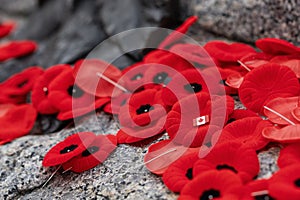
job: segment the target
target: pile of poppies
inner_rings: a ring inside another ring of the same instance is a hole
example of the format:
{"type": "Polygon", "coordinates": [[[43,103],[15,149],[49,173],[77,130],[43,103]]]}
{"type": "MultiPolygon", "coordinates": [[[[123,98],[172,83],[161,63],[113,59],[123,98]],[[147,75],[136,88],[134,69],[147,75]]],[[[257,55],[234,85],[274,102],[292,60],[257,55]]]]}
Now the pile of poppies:
{"type": "Polygon", "coordinates": [[[64,169],[79,173],[94,167],[103,162],[119,144],[128,144],[138,146],[148,145],[166,132],[169,138],[150,145],[144,160],[145,166],[153,173],[159,175],[170,190],[180,194],[179,199],[289,199],[300,199],[300,193],[300,106],[300,87],[299,83],[300,73],[300,48],[284,40],[272,38],[258,39],[255,44],[259,50],[242,43],[226,43],[222,41],[211,41],[202,47],[180,40],[197,18],[190,17],[161,43],[158,48],[145,55],[143,60],[128,67],[122,71],[112,65],[100,60],[92,59],[79,60],[73,66],[66,64],[55,65],[44,71],[38,67],[31,67],[0,84],[1,91],[0,100],[0,122],[7,128],[0,130],[0,142],[5,143],[30,132],[37,114],[53,114],[60,120],[67,120],[79,117],[98,109],[117,116],[121,127],[116,135],[96,135],[90,132],[78,133],[70,136],[50,149],[43,161],[43,166],[59,166],[64,169]],[[260,169],[257,154],[273,145],[282,147],[278,162],[280,170],[269,179],[256,180],[260,169]],[[236,94],[247,109],[234,109],[234,99],[236,94]],[[32,106],[27,102],[30,95],[32,106]]]}

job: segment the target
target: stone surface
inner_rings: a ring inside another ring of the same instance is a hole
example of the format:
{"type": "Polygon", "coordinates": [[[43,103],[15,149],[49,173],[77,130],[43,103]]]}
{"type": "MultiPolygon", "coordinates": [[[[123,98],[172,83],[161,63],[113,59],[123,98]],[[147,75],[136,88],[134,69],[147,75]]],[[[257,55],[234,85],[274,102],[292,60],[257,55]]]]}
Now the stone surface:
{"type": "Polygon", "coordinates": [[[292,42],[300,46],[299,24],[300,20],[299,6],[300,8],[300,2],[296,0],[283,1],[281,0],[218,0],[181,0],[182,9],[182,13],[195,14],[199,16],[199,23],[203,29],[222,35],[235,40],[239,40],[252,43],[257,39],[265,37],[272,37],[281,38],[292,42]]]}

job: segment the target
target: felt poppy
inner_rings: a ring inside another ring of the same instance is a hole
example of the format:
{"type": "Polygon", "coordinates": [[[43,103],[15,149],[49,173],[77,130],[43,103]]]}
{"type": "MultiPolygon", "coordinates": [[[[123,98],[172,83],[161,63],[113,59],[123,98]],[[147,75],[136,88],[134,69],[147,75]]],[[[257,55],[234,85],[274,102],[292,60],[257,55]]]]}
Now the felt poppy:
{"type": "Polygon", "coordinates": [[[287,167],[280,170],[271,177],[269,183],[269,193],[273,198],[277,200],[294,199],[299,199],[300,195],[300,165],[294,165],[287,167]]]}
{"type": "Polygon", "coordinates": [[[128,104],[126,104],[120,108],[119,120],[121,125],[127,127],[144,126],[148,125],[151,121],[155,121],[160,119],[160,118],[166,114],[166,111],[164,107],[160,103],[160,99],[158,95],[159,94],[157,90],[153,89],[148,89],[138,93],[134,93],[129,100],[128,104]]]}
{"type": "Polygon", "coordinates": [[[201,46],[193,44],[187,44],[176,44],[171,47],[169,51],[175,53],[179,55],[188,61],[194,64],[195,66],[200,67],[204,65],[207,66],[213,66],[217,65],[214,62],[214,61],[209,55],[201,46]]]}
{"type": "Polygon", "coordinates": [[[102,74],[110,79],[115,82],[118,82],[122,74],[122,73],[118,68],[113,65],[101,60],[95,59],[83,59],[76,62],[74,66],[73,74],[75,79],[75,84],[82,88],[86,92],[92,95],[99,97],[110,97],[115,93],[114,95],[120,94],[121,91],[112,84],[107,81],[101,77],[102,74]]]}
{"type": "Polygon", "coordinates": [[[0,104],[0,117],[4,116],[10,109],[16,107],[16,105],[14,104],[0,104]]]}
{"type": "Polygon", "coordinates": [[[300,78],[300,52],[299,50],[299,54],[293,55],[291,55],[277,56],[271,59],[270,62],[275,63],[289,67],[292,71],[294,71],[298,79],[300,78]]]}
{"type": "Polygon", "coordinates": [[[0,58],[0,63],[9,59],[21,57],[32,53],[37,49],[37,45],[35,42],[27,40],[22,40],[24,41],[11,41],[1,45],[0,48],[0,53],[1,51],[0,58]]]}
{"type": "Polygon", "coordinates": [[[264,110],[263,106],[272,99],[279,97],[283,97],[298,96],[300,87],[298,81],[298,80],[294,72],[287,67],[275,64],[269,63],[271,64],[262,65],[261,67],[254,69],[245,76],[244,80],[239,89],[239,96],[241,101],[247,108],[251,110],[262,114],[264,110]],[[268,76],[265,75],[268,74],[268,76]]]}
{"type": "Polygon", "coordinates": [[[188,18],[187,18],[182,25],[181,25],[177,28],[169,35],[162,41],[158,48],[159,49],[163,49],[172,44],[175,42],[176,42],[183,37],[190,27],[192,25],[197,21],[198,17],[196,16],[192,16],[188,18]]]}
{"type": "Polygon", "coordinates": [[[164,173],[162,179],[164,183],[171,191],[176,192],[180,192],[182,189],[188,182],[194,178],[193,175],[193,166],[194,164],[199,158],[198,152],[194,152],[196,153],[191,153],[181,157],[170,165],[164,173]]]}
{"type": "MultiPolygon", "coordinates": [[[[292,97],[280,98],[282,97],[275,98],[269,101],[266,105],[269,108],[279,113],[289,120],[294,123],[300,123],[297,119],[297,112],[293,112],[300,106],[300,99],[297,95],[297,97],[292,97]]],[[[290,125],[290,122],[288,122],[273,112],[272,112],[265,108],[264,112],[265,116],[267,116],[269,120],[276,124],[283,125],[290,125]]]]}
{"type": "Polygon", "coordinates": [[[246,192],[244,187],[239,177],[233,173],[229,171],[209,171],[197,176],[191,181],[185,185],[180,194],[178,200],[199,200],[222,199],[239,200],[243,197],[245,192],[246,192]]]}
{"type": "Polygon", "coordinates": [[[4,22],[0,24],[0,38],[2,38],[10,34],[13,29],[14,29],[15,25],[15,23],[11,22],[4,22]]]}
{"type": "Polygon", "coordinates": [[[289,125],[282,128],[273,126],[274,127],[267,127],[263,129],[262,134],[264,137],[270,140],[279,142],[283,143],[287,143],[296,142],[300,141],[300,124],[295,124],[297,125],[289,125]]]}
{"type": "Polygon", "coordinates": [[[269,61],[275,56],[261,52],[254,52],[256,53],[251,53],[247,54],[240,59],[240,61],[248,67],[248,68],[253,69],[265,64],[269,63],[269,61]]]}
{"type": "Polygon", "coordinates": [[[85,92],[79,87],[73,82],[75,82],[72,69],[66,69],[60,74],[50,83],[48,88],[49,92],[48,97],[50,101],[59,111],[57,118],[60,120],[65,120],[75,118],[81,116],[90,112],[108,103],[111,100],[108,98],[99,98],[89,94],[85,92]]]}
{"type": "Polygon", "coordinates": [[[172,106],[174,104],[179,100],[189,95],[193,94],[204,93],[217,94],[223,90],[224,92],[224,89],[222,85],[218,84],[218,77],[214,76],[213,75],[212,77],[210,72],[202,72],[198,69],[189,69],[175,75],[172,79],[167,86],[162,89],[162,99],[166,105],[172,106]],[[207,84],[211,86],[209,89],[207,84]]]}
{"type": "Polygon", "coordinates": [[[230,123],[234,121],[248,117],[258,117],[258,115],[252,111],[247,109],[235,109],[229,117],[229,119],[228,123],[230,123]]]}
{"type": "Polygon", "coordinates": [[[263,137],[261,133],[264,128],[267,127],[271,127],[272,125],[273,124],[266,120],[262,120],[261,118],[257,116],[258,117],[249,117],[237,120],[225,126],[223,130],[225,131],[219,138],[218,142],[221,143],[225,143],[229,141],[234,141],[250,147],[256,150],[259,150],[266,146],[269,142],[270,141],[263,137]],[[247,127],[246,129],[243,127],[247,127]]]}
{"type": "Polygon", "coordinates": [[[88,146],[95,140],[96,136],[94,133],[90,132],[80,132],[67,137],[66,139],[52,147],[46,154],[43,160],[42,165],[45,166],[54,166],[65,163],[69,160],[85,151],[88,146]]]}
{"type": "Polygon", "coordinates": [[[236,62],[241,58],[247,54],[256,52],[255,49],[248,45],[241,43],[235,43],[229,44],[222,41],[217,41],[216,39],[215,41],[211,41],[207,43],[204,45],[204,49],[213,57],[217,60],[221,62],[236,62]]]}
{"type": "MultiPolygon", "coordinates": [[[[252,197],[254,197],[251,199],[260,200],[274,200],[274,198],[270,196],[268,191],[269,181],[268,179],[261,179],[253,181],[252,181],[247,184],[246,186],[247,188],[250,192],[252,197]]],[[[244,198],[250,197],[246,193],[244,198]]]]}
{"type": "Polygon", "coordinates": [[[169,166],[177,160],[184,156],[195,153],[198,155],[199,151],[203,151],[203,152],[208,150],[208,147],[204,146],[200,148],[191,148],[176,144],[171,140],[164,140],[157,143],[153,144],[149,146],[148,151],[144,157],[145,166],[146,166],[148,170],[157,175],[161,175],[165,173],[169,166]]]}
{"type": "Polygon", "coordinates": [[[117,143],[117,140],[115,136],[111,135],[98,135],[94,140],[94,141],[87,146],[86,145],[86,149],[70,160],[62,164],[63,169],[66,170],[70,169],[72,171],[78,173],[88,170],[104,162],[110,154],[116,147],[117,143]]]}
{"type": "Polygon", "coordinates": [[[7,109],[4,113],[0,118],[0,123],[2,128],[0,132],[0,142],[1,140],[3,144],[4,143],[8,142],[14,139],[28,134],[34,126],[37,115],[36,111],[32,106],[28,104],[23,104],[25,105],[11,106],[4,108],[7,109]]]}
{"type": "Polygon", "coordinates": [[[280,168],[288,167],[288,166],[296,164],[300,164],[300,144],[298,143],[293,143],[288,145],[281,150],[278,158],[277,163],[280,168]]]}
{"type": "Polygon", "coordinates": [[[246,183],[252,180],[258,174],[259,170],[259,163],[258,158],[255,149],[248,146],[243,145],[238,142],[230,142],[232,141],[222,144],[216,144],[212,150],[202,159],[200,159],[195,163],[193,168],[195,176],[197,176],[207,171],[214,170],[228,170],[235,173],[235,174],[239,175],[243,182],[246,183]]]}
{"type": "Polygon", "coordinates": [[[256,41],[255,44],[257,47],[265,53],[273,55],[283,55],[299,53],[300,51],[300,49],[294,45],[284,40],[275,38],[264,38],[256,41]]]}
{"type": "Polygon", "coordinates": [[[36,80],[42,73],[43,75],[43,70],[39,67],[29,67],[21,72],[12,76],[8,79],[2,83],[0,83],[1,94],[0,95],[0,103],[4,103],[4,104],[8,103],[19,104],[26,103],[26,99],[29,92],[31,91],[36,80]]]}
{"type": "Polygon", "coordinates": [[[227,121],[228,117],[232,112],[234,107],[234,103],[233,99],[229,96],[210,96],[206,93],[200,93],[195,95],[191,95],[187,97],[182,99],[174,104],[171,111],[167,114],[166,129],[167,133],[174,142],[192,147],[200,147],[204,141],[204,143],[210,143],[211,136],[217,131],[221,129],[226,121],[227,121]]]}
{"type": "Polygon", "coordinates": [[[31,95],[31,100],[33,105],[37,110],[39,113],[44,114],[54,114],[59,112],[59,111],[52,103],[49,99],[48,96],[49,91],[48,90],[49,84],[61,73],[71,68],[71,66],[66,64],[59,64],[61,65],[56,65],[51,67],[44,72],[44,74],[37,78],[37,79],[33,87],[31,95]]]}

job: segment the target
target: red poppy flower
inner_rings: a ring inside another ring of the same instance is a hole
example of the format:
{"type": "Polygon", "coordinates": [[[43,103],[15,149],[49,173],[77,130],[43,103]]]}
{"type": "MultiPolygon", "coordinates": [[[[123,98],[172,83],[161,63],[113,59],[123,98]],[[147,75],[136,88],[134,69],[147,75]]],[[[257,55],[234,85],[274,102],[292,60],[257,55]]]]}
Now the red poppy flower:
{"type": "Polygon", "coordinates": [[[81,173],[82,172],[90,169],[96,166],[101,163],[103,163],[110,154],[116,147],[117,143],[116,137],[112,135],[98,135],[94,140],[94,141],[87,146],[86,145],[86,149],[76,156],[62,165],[63,169],[66,170],[70,170],[77,173],[81,173]]]}
{"type": "Polygon", "coordinates": [[[27,94],[31,91],[36,80],[43,72],[43,70],[39,67],[30,67],[15,75],[14,75],[8,79],[4,82],[0,84],[1,93],[0,96],[0,103],[4,103],[4,104],[8,103],[19,104],[26,103],[27,94]]]}
{"type": "Polygon", "coordinates": [[[202,159],[198,160],[195,164],[193,169],[196,176],[197,176],[207,171],[214,170],[228,170],[240,176],[240,177],[244,183],[248,182],[254,178],[258,174],[259,170],[259,162],[255,150],[249,146],[245,146],[237,142],[227,142],[227,143],[216,145],[208,155],[202,159]]]}
{"type": "Polygon", "coordinates": [[[251,110],[243,109],[237,109],[233,111],[229,118],[228,124],[229,123],[230,123],[234,121],[248,117],[258,117],[258,115],[252,111],[251,110]]]}
{"type": "Polygon", "coordinates": [[[225,143],[229,141],[234,141],[250,147],[256,150],[259,150],[266,146],[269,142],[270,141],[266,139],[261,135],[262,130],[266,127],[271,127],[272,125],[269,121],[263,120],[259,117],[249,117],[241,119],[240,119],[229,124],[225,126],[224,131],[225,131],[219,138],[218,143],[225,143]],[[244,128],[247,127],[246,129],[244,128]]]}
{"type": "Polygon", "coordinates": [[[193,173],[193,166],[195,162],[199,159],[199,152],[194,152],[196,153],[191,153],[184,156],[180,158],[170,165],[164,173],[163,176],[163,180],[165,184],[171,191],[176,192],[180,192],[184,186],[194,178],[193,173]]]}
{"type": "Polygon", "coordinates": [[[85,60],[80,60],[75,63],[73,73],[75,79],[75,83],[86,92],[92,95],[99,97],[111,97],[114,91],[115,94],[119,94],[121,91],[113,85],[100,77],[103,74],[114,82],[118,82],[119,78],[121,77],[122,73],[118,68],[104,61],[95,59],[87,59],[85,60]]]}
{"type": "Polygon", "coordinates": [[[296,164],[300,164],[300,144],[298,143],[292,143],[294,144],[290,144],[282,149],[280,152],[277,163],[280,168],[288,167],[288,166],[296,164]]]}
{"type": "Polygon", "coordinates": [[[199,200],[220,199],[240,200],[243,196],[246,191],[239,177],[233,173],[228,171],[209,171],[197,176],[193,180],[186,184],[182,190],[178,200],[199,200]]]}
{"type": "Polygon", "coordinates": [[[168,114],[166,124],[166,130],[168,134],[176,143],[181,144],[192,147],[197,147],[201,146],[203,142],[209,144],[212,134],[221,129],[226,121],[227,121],[228,115],[232,113],[234,106],[234,102],[232,98],[228,96],[210,96],[206,93],[200,93],[196,95],[191,95],[179,101],[174,105],[172,109],[168,114]],[[198,121],[202,119],[202,122],[198,121]]]}
{"type": "Polygon", "coordinates": [[[269,193],[274,199],[278,200],[295,199],[299,199],[300,195],[300,165],[293,165],[280,170],[271,177],[269,183],[269,193]]]}
{"type": "Polygon", "coordinates": [[[0,26],[0,38],[4,37],[10,34],[13,29],[14,29],[15,25],[15,23],[11,22],[3,22],[5,23],[1,23],[0,26]]]}
{"type": "Polygon", "coordinates": [[[49,91],[48,90],[49,85],[55,78],[57,76],[64,71],[69,69],[70,71],[71,66],[66,64],[59,64],[61,65],[56,65],[51,67],[45,71],[43,75],[42,75],[38,78],[37,79],[33,87],[31,96],[31,100],[33,105],[37,110],[39,113],[44,114],[51,114],[58,113],[59,111],[52,103],[49,99],[48,96],[49,91]]]}
{"type": "Polygon", "coordinates": [[[245,76],[244,80],[239,89],[239,95],[240,99],[245,106],[252,111],[257,112],[262,114],[264,109],[263,107],[268,101],[277,97],[286,97],[295,96],[299,94],[300,89],[299,85],[298,80],[294,72],[287,67],[275,64],[271,64],[262,65],[261,67],[254,69],[245,76]]]}
{"type": "Polygon", "coordinates": [[[209,55],[201,46],[193,44],[176,44],[172,46],[169,51],[175,53],[179,55],[186,60],[193,63],[197,66],[203,66],[201,65],[209,66],[213,66],[217,65],[214,62],[214,61],[209,55]]]}
{"type": "Polygon", "coordinates": [[[137,125],[141,126],[145,126],[149,124],[151,121],[155,121],[159,119],[166,114],[166,110],[165,109],[160,103],[160,99],[158,95],[159,94],[157,90],[153,89],[148,89],[138,93],[134,93],[131,97],[128,103],[121,107],[120,110],[119,118],[120,122],[121,125],[127,127],[134,127],[137,125]]]}
{"type": "Polygon", "coordinates": [[[87,147],[95,140],[96,136],[94,133],[90,132],[79,132],[81,133],[74,134],[66,138],[64,141],[60,142],[50,149],[45,156],[42,163],[43,166],[54,166],[65,163],[66,162],[76,156],[85,151],[86,147],[87,147]]]}
{"type": "Polygon", "coordinates": [[[282,55],[299,53],[300,51],[300,49],[292,44],[284,40],[275,38],[262,38],[264,39],[260,39],[255,42],[255,45],[265,53],[275,55],[282,55]]]}
{"type": "Polygon", "coordinates": [[[37,45],[35,42],[31,41],[27,40],[29,41],[23,40],[25,41],[11,41],[0,46],[0,62],[2,62],[12,58],[16,58],[24,56],[32,53],[37,49],[37,45]]]}
{"type": "Polygon", "coordinates": [[[247,54],[240,59],[240,61],[248,67],[248,68],[253,69],[265,64],[269,63],[269,61],[275,56],[261,52],[254,52],[256,53],[251,53],[247,54]]]}
{"type": "Polygon", "coordinates": [[[278,128],[274,126],[272,127],[267,127],[263,129],[262,134],[267,139],[283,143],[287,143],[296,142],[300,141],[300,124],[295,124],[297,125],[289,125],[282,128],[278,128]]]}
{"type": "Polygon", "coordinates": [[[189,95],[197,93],[205,93],[216,94],[224,90],[223,86],[220,84],[216,84],[220,81],[218,81],[218,77],[214,76],[212,76],[210,72],[201,72],[200,70],[196,69],[189,69],[175,75],[166,87],[163,88],[162,94],[162,98],[165,104],[171,106],[177,102],[179,100],[189,95]],[[209,89],[207,84],[209,83],[210,87],[209,89]]]}
{"type": "Polygon", "coordinates": [[[205,46],[204,44],[204,49],[213,57],[217,60],[221,62],[232,62],[232,63],[236,62],[241,58],[247,54],[256,52],[255,49],[248,45],[241,43],[235,43],[229,44],[222,41],[216,41],[218,40],[214,41],[207,42],[205,46]]]}
{"type": "MultiPolygon", "coordinates": [[[[299,123],[299,121],[297,119],[297,112],[293,112],[300,106],[300,99],[297,95],[297,97],[275,98],[267,102],[266,106],[269,108],[279,113],[289,120],[294,123],[299,123]]],[[[273,112],[272,112],[267,109],[265,109],[264,112],[265,116],[267,116],[269,120],[276,124],[285,125],[290,125],[290,122],[288,122],[273,112]]]]}
{"type": "Polygon", "coordinates": [[[199,154],[199,151],[207,151],[209,147],[203,146],[200,148],[190,148],[179,145],[175,143],[170,140],[164,140],[149,146],[148,151],[144,158],[145,165],[149,171],[153,173],[158,175],[162,175],[167,169],[170,165],[183,156],[190,155],[188,154],[195,153],[199,154]]]}
{"type": "Polygon", "coordinates": [[[5,142],[3,141],[8,142],[16,138],[26,135],[30,132],[34,125],[37,116],[37,112],[36,111],[31,105],[26,104],[22,105],[9,107],[1,117],[0,115],[0,123],[2,128],[0,131],[0,141],[5,142]]]}
{"type": "Polygon", "coordinates": [[[108,98],[98,98],[91,95],[85,92],[74,83],[74,79],[72,69],[66,69],[51,82],[49,86],[49,92],[48,97],[50,101],[59,111],[57,118],[60,120],[65,120],[75,118],[81,116],[90,112],[104,105],[111,100],[108,98]]]}
{"type": "MultiPolygon", "coordinates": [[[[289,67],[292,71],[296,74],[297,78],[300,78],[300,55],[298,54],[296,55],[291,55],[277,56],[270,60],[270,62],[275,63],[289,67]]],[[[300,51],[299,52],[300,54],[300,51]]]]}
{"type": "Polygon", "coordinates": [[[182,25],[181,25],[177,28],[171,34],[166,37],[164,41],[162,41],[158,48],[158,49],[162,49],[165,48],[173,43],[177,41],[185,35],[185,34],[188,30],[191,25],[192,25],[197,21],[198,17],[196,16],[192,16],[188,18],[187,18],[182,25]]]}
{"type": "MultiPolygon", "coordinates": [[[[259,200],[266,200],[266,199],[270,200],[274,200],[274,198],[269,195],[268,188],[269,184],[269,180],[265,179],[260,179],[258,180],[252,181],[247,184],[247,189],[250,190],[251,195],[254,199],[259,200]]],[[[244,198],[250,197],[246,193],[244,198]]]]}

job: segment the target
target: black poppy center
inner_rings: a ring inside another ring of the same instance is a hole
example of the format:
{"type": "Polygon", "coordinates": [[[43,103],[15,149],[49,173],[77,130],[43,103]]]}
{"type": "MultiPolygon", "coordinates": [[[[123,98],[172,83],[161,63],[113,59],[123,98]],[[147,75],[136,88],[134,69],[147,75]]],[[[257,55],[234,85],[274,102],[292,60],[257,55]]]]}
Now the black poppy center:
{"type": "Polygon", "coordinates": [[[85,151],[82,152],[82,157],[86,157],[99,151],[99,147],[97,146],[90,146],[92,147],[88,147],[85,151]]]}
{"type": "Polygon", "coordinates": [[[143,74],[139,73],[137,74],[131,78],[132,81],[141,79],[142,77],[143,79],[143,74]]]}
{"type": "Polygon", "coordinates": [[[191,168],[189,168],[186,173],[185,176],[190,180],[194,179],[193,178],[193,169],[191,168]]]}
{"type": "Polygon", "coordinates": [[[226,164],[222,164],[224,165],[217,165],[216,168],[217,170],[221,170],[226,169],[233,171],[234,173],[238,173],[238,171],[233,167],[226,164]]]}
{"type": "Polygon", "coordinates": [[[200,200],[211,200],[215,198],[217,198],[221,196],[219,191],[214,189],[209,189],[211,190],[207,190],[203,192],[199,199],[200,200]]]}
{"type": "Polygon", "coordinates": [[[155,109],[149,104],[145,104],[147,105],[141,105],[136,111],[136,112],[139,116],[139,114],[147,113],[152,110],[155,109]]]}
{"type": "Polygon", "coordinates": [[[169,75],[165,72],[160,72],[162,73],[158,73],[153,79],[153,82],[159,84],[163,83],[168,76],[169,75]]]}
{"type": "Polygon", "coordinates": [[[200,92],[202,89],[202,85],[197,83],[192,83],[185,85],[184,88],[186,90],[189,92],[194,93],[200,92]]]}
{"type": "Polygon", "coordinates": [[[258,195],[253,198],[256,200],[274,200],[274,198],[270,197],[270,196],[266,194],[264,195],[258,195]]]}
{"type": "Polygon", "coordinates": [[[300,179],[298,179],[293,183],[298,187],[300,187],[300,179]]]}
{"type": "Polygon", "coordinates": [[[75,150],[78,146],[79,145],[75,145],[73,144],[71,145],[66,147],[60,151],[60,154],[65,154],[75,150]]]}
{"type": "Polygon", "coordinates": [[[67,89],[69,95],[75,98],[79,98],[79,97],[83,96],[84,92],[84,91],[80,89],[77,85],[73,85],[69,87],[68,90],[67,89]]]}
{"type": "Polygon", "coordinates": [[[22,82],[17,85],[18,88],[22,88],[24,86],[28,83],[28,80],[26,80],[22,82]]]}

